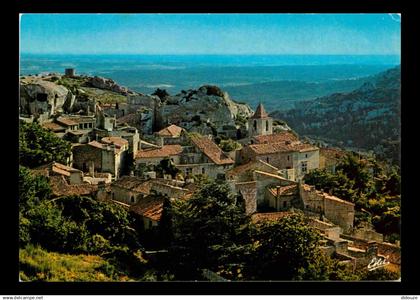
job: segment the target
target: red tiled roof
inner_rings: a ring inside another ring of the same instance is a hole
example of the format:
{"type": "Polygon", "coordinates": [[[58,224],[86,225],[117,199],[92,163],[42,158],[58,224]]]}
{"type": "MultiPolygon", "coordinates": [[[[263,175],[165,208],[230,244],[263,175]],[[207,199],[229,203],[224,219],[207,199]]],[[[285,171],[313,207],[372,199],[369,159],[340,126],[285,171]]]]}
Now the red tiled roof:
{"type": "Polygon", "coordinates": [[[60,117],[56,119],[58,120],[57,121],[65,125],[70,126],[78,125],[78,123],[69,118],[64,117],[60,117]]]}
{"type": "Polygon", "coordinates": [[[52,162],[45,165],[40,166],[36,168],[34,169],[38,171],[43,171],[45,172],[41,174],[47,174],[47,171],[50,171],[54,173],[66,176],[70,176],[70,172],[81,172],[80,170],[73,168],[56,162],[52,162]]]}
{"type": "Polygon", "coordinates": [[[262,164],[266,165],[266,166],[271,168],[275,173],[279,169],[261,160],[256,160],[258,161],[251,161],[242,165],[239,165],[234,168],[227,171],[226,174],[229,176],[235,176],[243,173],[249,170],[254,171],[255,169],[255,165],[259,163],[262,164]]]}
{"type": "Polygon", "coordinates": [[[216,164],[220,165],[225,164],[233,164],[234,162],[232,159],[225,154],[223,152],[213,141],[208,138],[204,137],[198,137],[194,136],[190,138],[197,148],[198,148],[209,158],[216,164]]]}
{"type": "Polygon", "coordinates": [[[256,144],[248,145],[249,149],[251,150],[258,155],[259,154],[269,154],[281,152],[302,152],[314,150],[316,150],[319,148],[310,144],[304,143],[297,141],[296,142],[292,142],[290,143],[286,142],[269,144],[256,144]]]}
{"type": "Polygon", "coordinates": [[[251,217],[252,222],[255,223],[271,221],[275,221],[279,220],[283,218],[294,214],[293,212],[285,211],[284,212],[280,212],[264,213],[254,213],[251,217]]]}
{"type": "Polygon", "coordinates": [[[142,193],[145,194],[149,194],[152,186],[153,182],[152,180],[147,181],[136,177],[127,176],[123,176],[116,181],[112,183],[113,188],[114,186],[130,190],[134,192],[142,193]]]}
{"type": "Polygon", "coordinates": [[[183,128],[173,124],[161,130],[157,133],[159,136],[174,137],[178,137],[181,133],[183,129],[183,128]]]}
{"type": "Polygon", "coordinates": [[[293,185],[284,186],[278,187],[280,188],[274,187],[268,188],[268,189],[272,195],[276,196],[293,195],[297,194],[298,190],[297,189],[297,185],[295,184],[293,185]]]}
{"type": "Polygon", "coordinates": [[[262,104],[263,103],[260,103],[257,108],[254,114],[251,118],[252,119],[260,119],[267,118],[269,117],[262,104]]]}
{"type": "Polygon", "coordinates": [[[68,184],[63,176],[53,176],[49,177],[50,184],[53,195],[58,196],[82,195],[90,195],[92,194],[98,190],[98,186],[97,185],[85,184],[74,184],[72,185],[68,184]]]}
{"type": "Polygon", "coordinates": [[[42,126],[43,128],[53,131],[57,131],[64,130],[65,128],[61,126],[60,125],[53,122],[49,122],[47,123],[43,123],[42,126]]]}
{"type": "Polygon", "coordinates": [[[102,142],[108,144],[114,144],[121,147],[125,145],[128,145],[128,141],[126,139],[119,137],[115,136],[111,136],[109,137],[105,137],[101,139],[102,142]]]}
{"type": "Polygon", "coordinates": [[[278,143],[284,143],[287,141],[291,142],[295,142],[299,140],[298,139],[295,135],[288,131],[284,131],[282,132],[269,135],[263,135],[255,136],[253,139],[255,140],[256,144],[262,144],[269,143],[267,144],[278,143]]]}
{"type": "Polygon", "coordinates": [[[145,197],[141,199],[140,199],[138,203],[130,207],[130,210],[144,217],[146,217],[152,220],[156,221],[160,221],[162,215],[163,209],[163,204],[165,199],[163,196],[149,195],[145,197]]]}
{"type": "Polygon", "coordinates": [[[156,149],[147,149],[138,151],[136,155],[136,158],[162,158],[181,154],[183,150],[181,146],[182,145],[165,145],[161,147],[156,149]]]}

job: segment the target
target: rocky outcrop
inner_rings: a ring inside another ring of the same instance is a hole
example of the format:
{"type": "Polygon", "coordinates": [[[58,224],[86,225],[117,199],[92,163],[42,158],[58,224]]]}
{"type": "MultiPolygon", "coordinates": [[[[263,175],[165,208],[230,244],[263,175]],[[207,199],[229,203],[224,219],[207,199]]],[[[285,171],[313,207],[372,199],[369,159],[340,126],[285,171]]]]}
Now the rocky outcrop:
{"type": "Polygon", "coordinates": [[[178,124],[182,123],[195,122],[199,125],[202,123],[209,123],[217,127],[225,125],[235,125],[235,120],[238,115],[245,117],[249,117],[253,112],[249,105],[237,103],[230,99],[229,95],[218,87],[206,85],[194,90],[183,91],[175,96],[168,96],[160,109],[160,113],[164,122],[168,123],[178,124]]]}
{"type": "Polygon", "coordinates": [[[119,85],[114,81],[111,79],[104,78],[102,77],[94,76],[89,79],[89,84],[93,87],[101,89],[109,90],[126,96],[130,93],[132,92],[128,90],[128,89],[119,85]]]}
{"type": "Polygon", "coordinates": [[[20,86],[20,113],[23,114],[38,116],[42,114],[46,114],[50,115],[62,112],[71,105],[72,101],[74,104],[74,96],[67,88],[61,85],[58,85],[52,82],[39,79],[29,82],[21,81],[20,86]]]}

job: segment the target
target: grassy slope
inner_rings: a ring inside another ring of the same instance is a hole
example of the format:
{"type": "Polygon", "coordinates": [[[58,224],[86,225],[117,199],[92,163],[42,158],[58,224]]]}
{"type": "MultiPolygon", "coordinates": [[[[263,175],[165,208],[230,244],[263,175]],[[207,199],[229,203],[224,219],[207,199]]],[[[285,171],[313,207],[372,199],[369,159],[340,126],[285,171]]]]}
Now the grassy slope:
{"type": "Polygon", "coordinates": [[[108,262],[99,256],[91,255],[71,255],[52,252],[48,252],[39,247],[29,245],[25,248],[20,250],[19,254],[20,270],[20,279],[24,281],[129,281],[130,279],[126,275],[118,274],[108,262]]]}

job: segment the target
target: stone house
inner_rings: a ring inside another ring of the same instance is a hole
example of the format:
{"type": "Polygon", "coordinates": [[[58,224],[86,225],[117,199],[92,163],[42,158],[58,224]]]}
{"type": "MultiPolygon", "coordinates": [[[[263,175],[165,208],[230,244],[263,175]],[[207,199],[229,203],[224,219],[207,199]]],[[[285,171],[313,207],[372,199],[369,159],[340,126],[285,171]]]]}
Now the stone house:
{"type": "Polygon", "coordinates": [[[163,205],[166,197],[159,195],[148,195],[130,207],[130,211],[134,212],[135,214],[139,215],[143,223],[143,229],[148,230],[154,227],[158,226],[162,216],[163,210],[163,205]]]}
{"type": "Polygon", "coordinates": [[[54,122],[43,122],[41,126],[45,129],[46,129],[53,132],[54,134],[60,138],[63,138],[65,135],[67,131],[66,127],[60,125],[54,122]]]}
{"type": "Polygon", "coordinates": [[[142,165],[153,165],[155,166],[160,164],[161,160],[168,158],[172,160],[175,164],[179,164],[180,160],[180,156],[183,151],[182,145],[163,145],[165,146],[146,149],[142,149],[138,151],[135,157],[135,161],[137,166],[142,165]]]}
{"type": "Polygon", "coordinates": [[[239,165],[231,169],[226,172],[226,179],[230,180],[234,180],[239,182],[253,180],[254,175],[253,174],[254,171],[257,170],[275,174],[277,174],[281,171],[279,169],[261,160],[257,160],[253,161],[249,161],[247,164],[239,165]]]}
{"type": "Polygon", "coordinates": [[[176,163],[177,168],[181,170],[187,177],[191,175],[205,175],[211,178],[215,178],[219,176],[224,176],[227,170],[233,167],[234,161],[227,155],[210,139],[206,137],[196,136],[190,136],[190,146],[185,146],[181,155],[179,163],[176,163]]]}
{"type": "Polygon", "coordinates": [[[84,171],[85,172],[92,171],[107,172],[111,173],[115,179],[119,178],[124,169],[128,147],[128,141],[118,137],[107,137],[102,139],[102,142],[94,141],[90,142],[87,144],[74,144],[72,149],[73,157],[73,166],[84,171]]]}
{"type": "Polygon", "coordinates": [[[277,211],[288,210],[293,207],[296,201],[297,197],[297,184],[291,184],[293,185],[283,186],[278,185],[278,186],[267,187],[266,192],[266,199],[269,206],[273,208],[277,211]]]}
{"type": "Polygon", "coordinates": [[[326,193],[316,190],[315,187],[305,184],[299,183],[299,194],[304,206],[304,210],[322,214],[329,220],[335,224],[339,225],[345,231],[349,231],[353,229],[354,216],[355,212],[355,205],[352,203],[326,193]]]}
{"type": "Polygon", "coordinates": [[[141,179],[137,177],[127,176],[123,176],[111,184],[111,199],[124,203],[132,205],[138,203],[140,199],[142,199],[150,194],[151,189],[153,181],[149,180],[149,181],[141,179]]]}
{"type": "Polygon", "coordinates": [[[319,168],[319,148],[309,144],[298,141],[285,141],[287,142],[259,144],[253,144],[245,146],[241,149],[239,154],[240,160],[244,163],[251,161],[261,160],[266,162],[281,170],[288,169],[294,169],[294,175],[295,179],[301,178],[310,170],[319,168]]]}
{"type": "Polygon", "coordinates": [[[52,162],[45,165],[40,166],[34,169],[35,173],[43,175],[47,177],[54,176],[64,176],[64,177],[69,184],[82,184],[83,182],[83,173],[82,171],[62,164],[56,162],[52,162]]]}
{"type": "Polygon", "coordinates": [[[84,196],[95,197],[98,190],[98,185],[92,185],[87,183],[75,184],[69,184],[66,179],[62,174],[61,176],[49,176],[49,183],[52,191],[52,195],[56,197],[67,196],[84,196]]]}
{"type": "Polygon", "coordinates": [[[185,135],[185,129],[176,125],[172,124],[156,133],[155,134],[158,139],[158,144],[162,146],[165,145],[182,144],[184,143],[186,138],[185,135]]]}

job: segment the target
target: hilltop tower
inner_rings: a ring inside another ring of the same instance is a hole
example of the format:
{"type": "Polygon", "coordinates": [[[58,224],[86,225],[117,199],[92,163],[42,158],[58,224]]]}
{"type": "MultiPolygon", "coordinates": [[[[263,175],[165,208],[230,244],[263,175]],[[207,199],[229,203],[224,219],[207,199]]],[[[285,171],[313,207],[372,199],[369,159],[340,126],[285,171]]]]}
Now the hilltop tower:
{"type": "Polygon", "coordinates": [[[274,132],[272,127],[273,123],[273,118],[269,117],[262,104],[261,102],[257,107],[257,108],[254,114],[248,121],[248,129],[249,137],[252,137],[260,135],[270,135],[274,132]]]}

